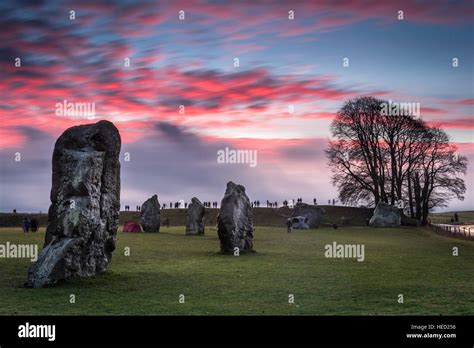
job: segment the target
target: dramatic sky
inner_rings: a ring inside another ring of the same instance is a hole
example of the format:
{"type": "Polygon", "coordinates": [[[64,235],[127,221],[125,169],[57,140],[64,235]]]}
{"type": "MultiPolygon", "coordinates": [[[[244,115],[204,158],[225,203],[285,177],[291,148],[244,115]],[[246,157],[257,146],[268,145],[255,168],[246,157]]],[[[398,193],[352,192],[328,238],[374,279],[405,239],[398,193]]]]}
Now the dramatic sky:
{"type": "Polygon", "coordinates": [[[137,205],[156,192],[162,204],[195,196],[203,200],[221,200],[228,180],[245,185],[251,200],[279,200],[301,197],[308,201],[315,197],[321,203],[338,196],[330,181],[330,171],[323,153],[330,135],[329,125],[336,111],[350,98],[369,95],[401,102],[420,102],[422,118],[429,123],[442,125],[462,153],[470,158],[466,200],[452,202],[449,209],[474,209],[473,34],[473,1],[345,1],[113,1],[3,1],[0,5],[0,132],[1,188],[0,211],[47,211],[51,181],[51,158],[55,140],[67,127],[106,119],[115,123],[122,135],[122,204],[137,205]],[[217,163],[217,151],[225,148],[257,150],[257,166],[217,163]],[[56,104],[65,101],[95,103],[96,118],[56,115],[56,104]],[[185,20],[179,20],[179,10],[184,10],[185,20]],[[349,67],[343,67],[343,58],[349,58],[349,67]],[[459,67],[452,67],[453,58],[458,58],[459,67]],[[398,20],[398,10],[403,11],[404,20],[398,20]],[[15,66],[15,58],[21,58],[21,66],[15,66]],[[289,11],[294,11],[294,21],[288,18],[289,11]],[[126,152],[130,153],[130,161],[123,160],[126,152]],[[75,11],[75,20],[70,19],[70,10],[75,11]],[[15,153],[21,154],[21,161],[15,161],[15,153]],[[287,112],[290,105],[294,106],[294,114],[287,112]],[[126,58],[130,58],[130,67],[124,64],[126,58]],[[239,66],[234,66],[235,57],[239,59],[239,66]]]}

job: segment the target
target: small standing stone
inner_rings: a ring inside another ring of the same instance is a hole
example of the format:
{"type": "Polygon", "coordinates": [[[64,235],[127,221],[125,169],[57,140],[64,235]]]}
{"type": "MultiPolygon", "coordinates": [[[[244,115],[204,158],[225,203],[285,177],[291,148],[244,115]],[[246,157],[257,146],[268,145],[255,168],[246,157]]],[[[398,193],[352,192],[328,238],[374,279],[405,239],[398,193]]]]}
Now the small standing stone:
{"type": "Polygon", "coordinates": [[[221,252],[226,253],[234,253],[236,247],[242,253],[253,249],[253,233],[254,231],[252,219],[252,211],[249,199],[246,194],[244,186],[236,184],[232,182],[228,182],[224,198],[222,199],[220,211],[218,217],[218,235],[220,240],[221,252]]]}
{"type": "Polygon", "coordinates": [[[377,205],[369,222],[369,225],[375,227],[399,227],[401,224],[401,216],[400,209],[396,207],[389,204],[380,202],[377,205]]]}
{"type": "MultiPolygon", "coordinates": [[[[325,213],[325,210],[319,206],[311,205],[304,203],[298,203],[294,206],[293,213],[293,217],[297,218],[302,216],[306,218],[306,221],[304,221],[308,226],[307,228],[317,228],[321,225],[322,218],[325,213]]],[[[307,227],[300,227],[305,228],[307,227]]]]}
{"type": "Polygon", "coordinates": [[[144,202],[140,209],[141,217],[140,221],[144,232],[159,232],[160,228],[160,205],[156,194],[144,202]]]}
{"type": "Polygon", "coordinates": [[[204,235],[204,222],[205,208],[203,204],[195,197],[193,197],[188,207],[187,215],[186,234],[189,235],[204,235]]]}

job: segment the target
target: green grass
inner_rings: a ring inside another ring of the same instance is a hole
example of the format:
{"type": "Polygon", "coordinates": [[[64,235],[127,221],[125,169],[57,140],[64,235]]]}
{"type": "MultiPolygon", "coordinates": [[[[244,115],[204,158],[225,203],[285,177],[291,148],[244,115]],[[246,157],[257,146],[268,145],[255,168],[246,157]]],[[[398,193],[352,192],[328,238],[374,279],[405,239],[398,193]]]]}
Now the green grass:
{"type": "MultiPolygon", "coordinates": [[[[96,277],[73,280],[53,288],[27,289],[20,287],[26,278],[29,259],[0,259],[0,315],[252,315],[405,315],[418,314],[435,315],[474,314],[474,243],[441,236],[420,228],[378,229],[363,227],[349,227],[336,230],[325,228],[287,233],[284,228],[256,227],[255,248],[257,252],[236,257],[218,254],[219,242],[215,230],[208,230],[206,236],[184,236],[184,227],[171,227],[158,234],[127,234],[119,232],[117,247],[108,271],[96,277]],[[365,244],[365,262],[358,262],[354,259],[329,259],[324,257],[324,246],[333,242],[365,244]],[[459,246],[459,257],[452,256],[452,246],[459,246]],[[76,294],[76,304],[69,304],[69,294],[76,294]],[[288,304],[288,294],[295,294],[295,304],[288,304]],[[124,256],[124,247],[131,247],[131,257],[124,256]],[[404,305],[397,302],[398,294],[404,294],[404,305]],[[185,294],[185,304],[178,303],[179,294],[185,294]]],[[[44,233],[24,234],[17,228],[0,228],[0,243],[37,243],[42,245],[44,233]]]]}

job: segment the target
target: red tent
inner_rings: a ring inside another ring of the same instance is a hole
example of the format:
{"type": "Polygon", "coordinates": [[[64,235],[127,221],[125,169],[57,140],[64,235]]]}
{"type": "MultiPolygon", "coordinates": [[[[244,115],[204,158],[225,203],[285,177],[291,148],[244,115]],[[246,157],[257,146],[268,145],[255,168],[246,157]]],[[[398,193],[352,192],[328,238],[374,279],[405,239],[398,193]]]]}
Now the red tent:
{"type": "Polygon", "coordinates": [[[138,233],[142,232],[140,225],[134,221],[126,221],[123,228],[123,232],[138,233]]]}

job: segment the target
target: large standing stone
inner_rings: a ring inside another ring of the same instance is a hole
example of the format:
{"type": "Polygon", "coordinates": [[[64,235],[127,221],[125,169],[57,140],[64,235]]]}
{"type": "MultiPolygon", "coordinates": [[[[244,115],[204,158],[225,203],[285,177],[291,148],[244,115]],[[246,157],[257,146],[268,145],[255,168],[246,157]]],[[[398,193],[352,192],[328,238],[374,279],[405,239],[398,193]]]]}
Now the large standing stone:
{"type": "Polygon", "coordinates": [[[238,247],[240,253],[253,250],[253,231],[252,212],[250,202],[245,192],[245,188],[241,185],[237,185],[232,182],[228,182],[224,198],[222,199],[220,211],[217,218],[218,222],[218,235],[220,240],[221,252],[226,253],[234,253],[234,248],[238,247]]]}
{"type": "Polygon", "coordinates": [[[120,165],[119,158],[121,139],[118,130],[111,122],[101,121],[95,124],[77,126],[67,129],[56,141],[52,161],[52,174],[51,205],[49,209],[44,248],[35,263],[29,268],[28,279],[24,286],[37,288],[52,285],[58,281],[76,277],[87,277],[106,270],[115,248],[117,230],[119,221],[120,195],[120,165]]]}
{"type": "Polygon", "coordinates": [[[140,221],[143,229],[146,232],[159,232],[160,228],[160,205],[158,201],[157,195],[156,194],[144,202],[140,209],[141,213],[141,217],[140,221]]]}
{"type": "Polygon", "coordinates": [[[308,219],[306,222],[310,228],[318,228],[321,223],[323,214],[325,214],[324,209],[318,206],[306,204],[307,203],[297,203],[294,207],[292,217],[300,217],[302,216],[308,219]]]}
{"type": "Polygon", "coordinates": [[[369,221],[369,225],[375,227],[399,227],[401,224],[401,216],[400,209],[390,204],[379,202],[374,210],[373,215],[369,221]]]}
{"type": "Polygon", "coordinates": [[[204,219],[205,209],[202,203],[195,197],[193,197],[188,207],[187,215],[186,234],[189,235],[199,235],[204,234],[204,219]]]}

